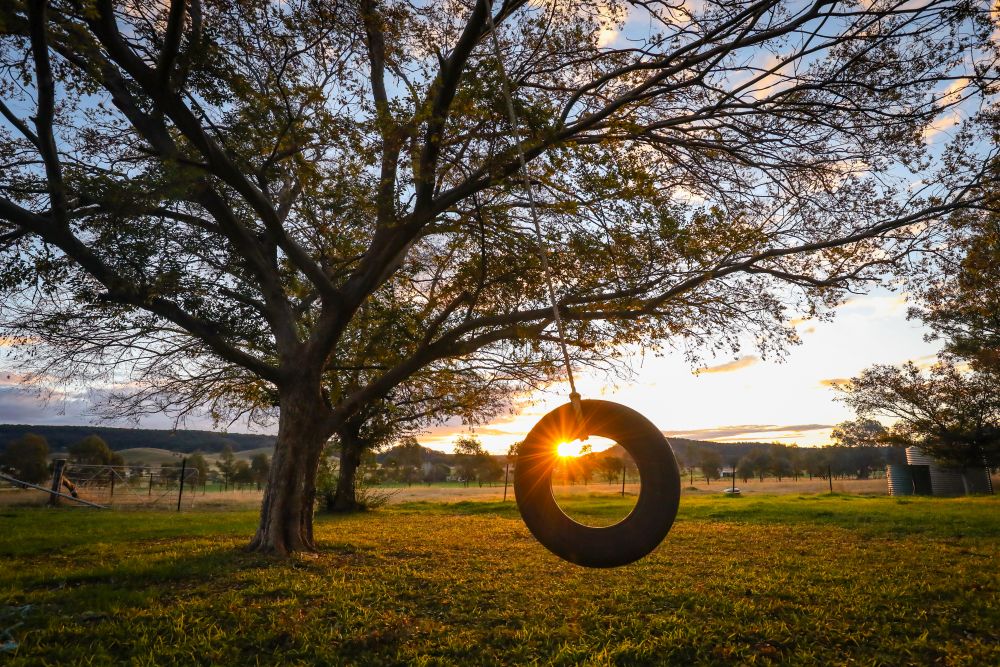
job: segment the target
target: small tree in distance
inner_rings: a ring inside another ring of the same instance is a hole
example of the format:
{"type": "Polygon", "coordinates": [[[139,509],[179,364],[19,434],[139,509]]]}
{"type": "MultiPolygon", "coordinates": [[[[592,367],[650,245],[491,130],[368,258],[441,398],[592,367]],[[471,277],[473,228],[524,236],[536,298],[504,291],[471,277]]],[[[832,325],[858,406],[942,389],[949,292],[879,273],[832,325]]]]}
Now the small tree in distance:
{"type": "Polygon", "coordinates": [[[259,489],[265,484],[269,473],[270,464],[270,460],[266,453],[261,452],[253,456],[250,463],[250,471],[253,480],[259,489]]]}
{"type": "Polygon", "coordinates": [[[705,448],[700,455],[699,466],[707,484],[712,480],[719,478],[722,462],[720,455],[713,451],[705,448]]]}
{"type": "Polygon", "coordinates": [[[485,459],[489,457],[481,442],[475,436],[461,436],[455,440],[454,447],[456,466],[459,476],[467,487],[471,481],[477,481],[481,487],[482,481],[480,474],[484,469],[485,459]]]}
{"type": "Polygon", "coordinates": [[[196,474],[191,481],[194,483],[204,485],[207,483],[207,479],[209,467],[204,455],[199,452],[194,452],[187,457],[187,467],[196,471],[196,474]]]}
{"type": "Polygon", "coordinates": [[[217,468],[223,476],[225,486],[225,490],[228,490],[233,481],[234,476],[236,472],[236,459],[232,448],[227,442],[223,448],[216,463],[217,468]]]}
{"type": "Polygon", "coordinates": [[[104,440],[99,435],[89,435],[78,442],[69,446],[68,453],[71,461],[83,464],[96,465],[113,465],[117,466],[124,465],[124,460],[120,454],[112,451],[104,440]]]}
{"type": "Polygon", "coordinates": [[[31,483],[38,483],[46,480],[48,473],[48,460],[49,448],[46,439],[42,436],[32,433],[27,433],[20,438],[8,443],[4,451],[0,453],[0,468],[20,480],[31,483]]]}

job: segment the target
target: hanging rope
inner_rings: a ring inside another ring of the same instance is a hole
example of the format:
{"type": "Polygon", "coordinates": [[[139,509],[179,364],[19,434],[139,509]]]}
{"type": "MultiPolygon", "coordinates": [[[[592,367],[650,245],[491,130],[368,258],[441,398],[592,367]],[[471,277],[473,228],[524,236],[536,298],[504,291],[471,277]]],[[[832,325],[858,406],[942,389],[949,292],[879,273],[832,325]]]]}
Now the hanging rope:
{"type": "Polygon", "coordinates": [[[502,56],[492,12],[492,0],[486,0],[486,19],[501,81],[506,110],[517,150],[524,189],[527,195],[530,213],[535,233],[537,250],[542,266],[558,338],[571,391],[569,396],[578,419],[582,420],[581,398],[576,388],[564,326],[559,310],[551,267],[548,258],[548,248],[543,236],[529,170],[522,143],[518,120],[515,110],[511,83],[503,63],[502,56]]]}

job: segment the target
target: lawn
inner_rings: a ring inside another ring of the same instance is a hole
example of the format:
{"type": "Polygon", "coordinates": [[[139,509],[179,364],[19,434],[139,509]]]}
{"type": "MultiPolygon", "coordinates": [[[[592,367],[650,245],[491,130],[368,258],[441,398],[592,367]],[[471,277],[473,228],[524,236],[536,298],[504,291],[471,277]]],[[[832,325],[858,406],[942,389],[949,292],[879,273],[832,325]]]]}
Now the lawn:
{"type": "MultiPolygon", "coordinates": [[[[256,520],[254,512],[104,512],[93,510],[4,509],[0,520],[0,639],[18,643],[0,654],[0,664],[526,664],[770,664],[1000,664],[1000,501],[996,498],[894,500],[853,496],[711,497],[684,497],[678,521],[662,547],[640,563],[614,570],[586,570],[556,560],[531,538],[510,502],[408,503],[363,515],[317,518],[317,535],[323,553],[284,561],[242,553],[256,520]]],[[[615,500],[581,497],[575,510],[596,516],[616,512],[615,500]]]]}

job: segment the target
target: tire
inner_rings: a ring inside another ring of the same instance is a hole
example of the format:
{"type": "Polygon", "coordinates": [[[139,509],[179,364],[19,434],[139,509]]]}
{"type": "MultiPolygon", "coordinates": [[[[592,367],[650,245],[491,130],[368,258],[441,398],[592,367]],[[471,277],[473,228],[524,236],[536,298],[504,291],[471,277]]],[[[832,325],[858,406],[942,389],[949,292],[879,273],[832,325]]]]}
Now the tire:
{"type": "Polygon", "coordinates": [[[514,485],[518,508],[527,527],[540,543],[560,558],[585,567],[602,568],[623,566],[646,556],[662,542],[675,520],[680,498],[680,479],[675,457],[663,434],[641,414],[621,404],[598,400],[582,400],[581,404],[583,416],[581,428],[575,428],[577,420],[572,404],[567,403],[546,414],[529,433],[518,449],[514,485]],[[561,510],[552,494],[551,476],[558,458],[557,443],[585,435],[608,437],[624,447],[633,458],[640,474],[641,486],[639,497],[631,513],[617,524],[605,527],[590,527],[574,521],[561,510]]]}

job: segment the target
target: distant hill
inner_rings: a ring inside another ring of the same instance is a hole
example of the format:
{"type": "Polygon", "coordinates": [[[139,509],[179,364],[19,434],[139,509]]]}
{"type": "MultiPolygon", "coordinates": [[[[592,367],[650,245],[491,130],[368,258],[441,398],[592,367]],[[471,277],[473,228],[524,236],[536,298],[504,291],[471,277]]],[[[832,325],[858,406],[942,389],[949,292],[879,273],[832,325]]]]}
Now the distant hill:
{"type": "MultiPolygon", "coordinates": [[[[422,454],[422,461],[426,463],[443,463],[447,465],[453,464],[455,455],[442,452],[441,451],[421,446],[422,454]]],[[[395,457],[398,447],[392,447],[376,455],[376,461],[382,465],[388,460],[395,457]]]]}
{"type": "Polygon", "coordinates": [[[127,465],[141,464],[155,466],[165,463],[175,463],[181,460],[183,456],[181,453],[169,451],[164,449],[148,447],[141,447],[118,450],[127,465]]]}
{"type": "MultiPolygon", "coordinates": [[[[165,463],[178,463],[186,454],[159,448],[141,447],[118,450],[127,464],[143,464],[149,466],[158,466],[165,463]]],[[[257,454],[264,453],[270,458],[273,454],[273,446],[248,449],[235,452],[235,459],[250,461],[257,454]]],[[[215,464],[218,460],[218,452],[205,452],[205,458],[210,466],[215,464]]]]}
{"type": "Polygon", "coordinates": [[[196,430],[165,430],[118,428],[95,426],[5,425],[0,425],[0,450],[4,450],[8,442],[15,440],[30,432],[45,437],[52,451],[64,451],[71,445],[92,434],[96,434],[105,440],[113,451],[142,448],[165,450],[172,452],[188,453],[199,451],[210,453],[220,452],[227,443],[236,452],[264,448],[273,448],[276,438],[272,435],[224,433],[196,430]]]}
{"type": "MultiPolygon", "coordinates": [[[[128,450],[126,460],[140,460],[146,463],[156,463],[173,458],[170,452],[189,453],[200,451],[209,454],[218,454],[228,443],[239,458],[249,459],[261,451],[271,456],[276,439],[274,435],[224,433],[196,430],[166,430],[115,428],[96,426],[64,426],[0,425],[0,452],[7,443],[31,432],[47,438],[51,452],[63,451],[88,435],[95,434],[103,438],[114,451],[128,450]]],[[[783,446],[779,444],[755,442],[723,443],[667,437],[679,461],[694,464],[704,449],[713,450],[722,457],[723,465],[730,465],[753,449],[767,449],[783,446]]],[[[423,446],[424,462],[452,464],[455,456],[423,446]]],[[[377,460],[381,463],[394,456],[396,447],[377,453],[377,460]]],[[[499,460],[504,461],[506,457],[501,455],[499,460]]]]}

